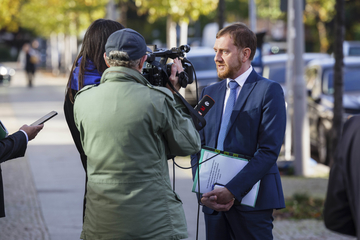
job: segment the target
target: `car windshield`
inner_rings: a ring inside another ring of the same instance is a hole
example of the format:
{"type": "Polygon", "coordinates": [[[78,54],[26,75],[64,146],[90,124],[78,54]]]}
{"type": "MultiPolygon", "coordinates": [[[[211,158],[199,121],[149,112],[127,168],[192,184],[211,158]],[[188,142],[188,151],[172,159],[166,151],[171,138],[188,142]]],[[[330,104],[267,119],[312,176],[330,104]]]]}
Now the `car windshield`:
{"type": "Polygon", "coordinates": [[[270,67],[269,68],[269,74],[268,78],[279,83],[285,83],[286,75],[286,65],[284,64],[275,64],[270,67]]]}
{"type": "Polygon", "coordinates": [[[360,56],[360,47],[350,47],[349,52],[349,56],[360,56]]]}
{"type": "MultiPolygon", "coordinates": [[[[360,91],[360,69],[344,69],[343,82],[344,80],[344,92],[359,91],[360,91]]],[[[323,91],[326,94],[333,94],[334,90],[333,81],[334,76],[333,70],[328,70],[324,72],[323,91]]]]}
{"type": "Polygon", "coordinates": [[[212,70],[216,70],[216,65],[214,61],[214,57],[212,56],[191,56],[193,57],[188,57],[189,60],[193,65],[196,71],[203,71],[212,70]]]}

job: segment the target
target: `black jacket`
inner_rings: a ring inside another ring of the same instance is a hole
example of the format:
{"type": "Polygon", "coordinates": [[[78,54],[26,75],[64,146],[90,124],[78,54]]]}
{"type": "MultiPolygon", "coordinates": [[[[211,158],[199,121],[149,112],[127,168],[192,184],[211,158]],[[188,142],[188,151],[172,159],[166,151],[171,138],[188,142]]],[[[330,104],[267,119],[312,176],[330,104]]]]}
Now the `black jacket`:
{"type": "Polygon", "coordinates": [[[324,219],[326,227],[331,230],[348,235],[356,236],[360,240],[360,209],[359,205],[360,201],[360,116],[350,118],[345,124],[342,137],[338,145],[333,165],[331,169],[330,174],[327,195],[324,208],[324,219]]]}
{"type": "MultiPolygon", "coordinates": [[[[73,112],[73,104],[70,99],[68,95],[69,94],[66,94],[63,108],[67,124],[71,133],[73,140],[80,155],[81,160],[85,173],[87,172],[87,157],[84,152],[81,142],[80,137],[80,133],[77,128],[75,124],[73,112]]],[[[84,197],[83,208],[83,219],[84,221],[85,211],[86,201],[86,197],[84,197]]],[[[87,186],[87,174],[86,173],[85,185],[85,191],[84,195],[86,196],[87,189],[86,184],[87,186]]],[[[71,90],[74,97],[77,91],[71,90]]]]}
{"type": "MultiPolygon", "coordinates": [[[[19,131],[15,133],[2,140],[0,140],[0,163],[4,162],[11,159],[24,156],[27,146],[27,142],[26,137],[24,133],[20,131],[19,131]]],[[[2,177],[1,170],[1,166],[0,168],[0,218],[5,216],[4,198],[3,187],[2,177]]]]}

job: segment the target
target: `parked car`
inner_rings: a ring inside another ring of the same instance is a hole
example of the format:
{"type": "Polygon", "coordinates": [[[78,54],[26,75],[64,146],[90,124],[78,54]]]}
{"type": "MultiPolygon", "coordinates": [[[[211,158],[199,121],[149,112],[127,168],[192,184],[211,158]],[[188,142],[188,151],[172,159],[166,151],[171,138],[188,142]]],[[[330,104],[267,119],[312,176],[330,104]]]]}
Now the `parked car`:
{"type": "MultiPolygon", "coordinates": [[[[285,91],[286,75],[286,68],[288,59],[288,55],[286,54],[275,54],[273,55],[269,55],[263,56],[262,60],[263,64],[263,75],[264,77],[278,82],[283,88],[285,91]]],[[[330,54],[320,53],[304,53],[303,57],[304,61],[304,66],[310,61],[314,59],[317,59],[330,58],[330,54]]]]}
{"type": "Polygon", "coordinates": [[[187,59],[193,64],[196,74],[198,91],[196,91],[196,86],[195,77],[193,83],[188,85],[185,90],[184,98],[194,107],[198,102],[196,92],[198,92],[199,99],[201,92],[203,88],[219,81],[218,75],[217,74],[216,65],[214,61],[215,53],[212,48],[202,47],[198,47],[196,48],[192,48],[187,54],[187,59]]]}
{"type": "Polygon", "coordinates": [[[360,56],[360,41],[344,41],[343,44],[343,50],[344,56],[360,56]]]}
{"type": "Polygon", "coordinates": [[[0,83],[1,85],[4,81],[9,82],[11,81],[11,78],[14,74],[15,76],[15,70],[13,68],[7,67],[2,64],[0,64],[0,83]]]}
{"type": "MultiPolygon", "coordinates": [[[[330,151],[329,147],[330,137],[330,131],[332,127],[333,113],[333,105],[334,101],[333,97],[334,87],[334,76],[333,69],[335,61],[332,57],[328,59],[314,60],[308,63],[305,74],[306,85],[309,93],[308,100],[308,109],[310,129],[310,139],[312,150],[312,157],[322,163],[329,164],[329,157],[330,151]]],[[[343,90],[343,95],[344,121],[352,115],[360,115],[360,57],[344,57],[343,90]]]]}

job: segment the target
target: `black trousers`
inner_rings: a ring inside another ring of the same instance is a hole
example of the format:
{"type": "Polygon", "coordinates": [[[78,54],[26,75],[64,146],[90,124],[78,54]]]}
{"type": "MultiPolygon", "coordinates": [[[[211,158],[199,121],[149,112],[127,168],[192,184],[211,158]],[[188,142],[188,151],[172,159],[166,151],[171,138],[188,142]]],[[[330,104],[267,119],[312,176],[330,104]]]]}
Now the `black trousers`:
{"type": "Polygon", "coordinates": [[[237,207],[233,206],[229,211],[225,212],[216,212],[215,210],[213,214],[208,214],[204,213],[205,218],[206,232],[206,239],[209,240],[271,240],[273,239],[272,231],[274,218],[272,217],[273,209],[268,210],[256,211],[239,211],[237,207]]]}

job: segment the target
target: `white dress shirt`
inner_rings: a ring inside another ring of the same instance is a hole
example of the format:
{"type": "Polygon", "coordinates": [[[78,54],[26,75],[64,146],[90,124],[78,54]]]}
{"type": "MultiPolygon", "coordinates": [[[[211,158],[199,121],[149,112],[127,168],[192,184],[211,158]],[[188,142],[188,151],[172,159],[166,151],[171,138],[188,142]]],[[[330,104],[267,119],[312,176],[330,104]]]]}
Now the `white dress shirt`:
{"type": "Polygon", "coordinates": [[[26,137],[27,143],[28,141],[28,137],[27,133],[23,130],[20,129],[20,131],[24,133],[26,137]]]}
{"type": "MultiPolygon", "coordinates": [[[[236,90],[236,101],[238,97],[242,87],[244,84],[246,80],[250,74],[252,72],[253,68],[251,65],[250,68],[242,74],[235,79],[234,79],[238,84],[239,85],[236,90]]],[[[223,111],[223,115],[224,113],[227,102],[228,99],[230,94],[230,90],[229,83],[232,79],[227,78],[226,81],[227,81],[226,86],[226,91],[224,104],[223,111]]]]}

